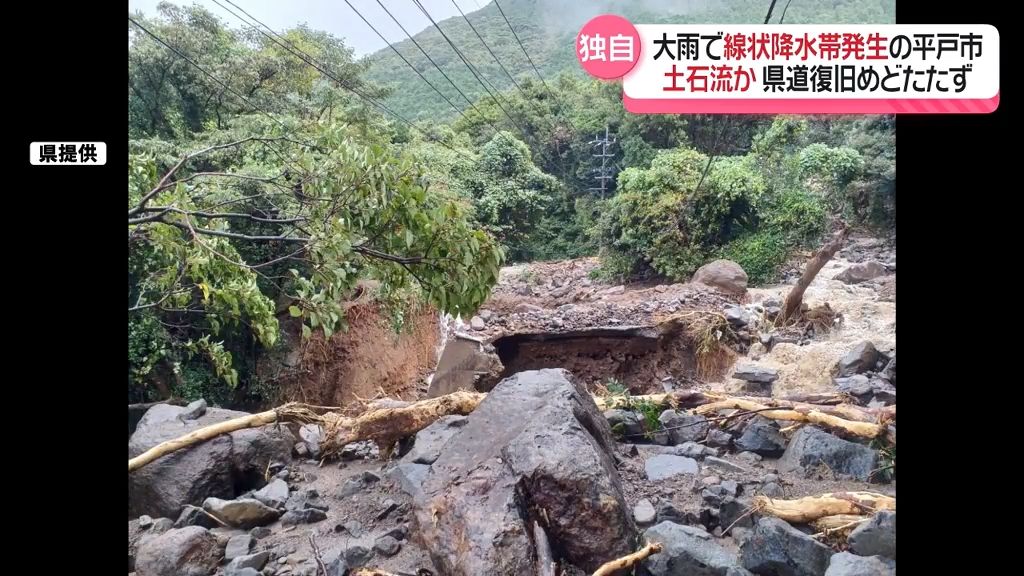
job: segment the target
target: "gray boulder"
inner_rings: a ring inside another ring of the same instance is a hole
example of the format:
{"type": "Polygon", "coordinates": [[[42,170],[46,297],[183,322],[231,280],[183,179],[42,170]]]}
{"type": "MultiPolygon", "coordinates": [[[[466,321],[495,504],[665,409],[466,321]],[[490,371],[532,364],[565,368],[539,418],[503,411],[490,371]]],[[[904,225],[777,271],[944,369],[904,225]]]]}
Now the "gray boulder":
{"type": "Polygon", "coordinates": [[[859,284],[886,274],[885,266],[881,263],[876,261],[869,261],[852,265],[835,276],[836,279],[848,284],[859,284]]]}
{"type": "Polygon", "coordinates": [[[664,546],[662,552],[651,556],[645,563],[646,570],[653,576],[729,576],[742,574],[746,571],[741,567],[737,556],[718,544],[710,534],[701,529],[669,522],[662,522],[645,531],[645,540],[652,543],[660,543],[664,546]]]}
{"type": "Polygon", "coordinates": [[[415,435],[415,440],[412,450],[404,457],[405,461],[421,464],[432,464],[439,456],[445,445],[460,431],[467,421],[466,416],[450,415],[441,418],[415,435]]]}
{"type": "MultiPolygon", "coordinates": [[[[129,474],[129,518],[146,514],[156,517],[178,518],[183,506],[200,504],[208,497],[231,498],[236,495],[235,486],[250,484],[253,478],[261,478],[271,462],[290,462],[293,439],[285,427],[265,426],[226,434],[162,457],[129,474]]],[[[199,417],[192,419],[178,419],[179,415],[186,413],[186,407],[158,404],[144,414],[129,441],[129,459],[158,444],[208,425],[245,415],[245,413],[208,407],[199,417]]]]}
{"type": "Polygon", "coordinates": [[[850,550],[861,556],[881,556],[896,559],[896,513],[892,511],[880,511],[869,521],[862,524],[853,530],[848,539],[850,550]]]}
{"type": "Polygon", "coordinates": [[[388,477],[397,483],[402,491],[409,495],[414,496],[421,493],[421,487],[430,469],[430,465],[411,463],[400,463],[388,471],[388,477]]]}
{"type": "Polygon", "coordinates": [[[795,433],[778,463],[778,469],[785,472],[799,471],[806,474],[818,471],[824,466],[835,473],[848,476],[861,481],[872,481],[873,472],[878,468],[879,452],[867,446],[842,439],[812,426],[805,426],[795,433]]]}
{"type": "Polygon", "coordinates": [[[728,323],[737,328],[742,328],[750,324],[752,320],[751,314],[742,306],[728,306],[723,313],[728,323]]]}
{"type": "Polygon", "coordinates": [[[868,341],[862,341],[849,351],[838,363],[838,376],[843,377],[866,372],[875,368],[875,365],[879,358],[879,353],[872,342],[868,341]]]}
{"type": "Polygon", "coordinates": [[[248,555],[255,541],[255,539],[249,534],[234,535],[229,539],[225,551],[225,559],[230,561],[238,557],[244,556],[248,555]]]}
{"type": "Polygon", "coordinates": [[[743,362],[736,365],[733,373],[733,377],[747,382],[758,384],[770,384],[777,380],[779,376],[776,370],[755,363],[743,362]]]}
{"type": "Polygon", "coordinates": [[[765,517],[758,520],[754,527],[741,543],[740,554],[742,565],[747,569],[757,574],[780,576],[823,576],[828,567],[832,551],[829,547],[791,526],[783,520],[772,517],[765,517]]]}
{"type": "Polygon", "coordinates": [[[271,482],[261,489],[254,492],[251,496],[270,507],[279,509],[284,507],[289,498],[289,488],[287,483],[283,480],[275,478],[271,482]]]}
{"type": "Polygon", "coordinates": [[[447,444],[428,472],[421,491],[414,498],[414,510],[423,543],[439,572],[455,576],[481,575],[510,576],[534,572],[535,551],[529,535],[532,531],[523,511],[544,510],[551,524],[545,527],[552,546],[561,550],[564,559],[589,572],[605,562],[632,552],[637,534],[630,511],[625,502],[613,458],[614,441],[609,426],[586,389],[563,370],[547,369],[519,373],[500,382],[469,416],[457,442],[447,444]]]}
{"type": "Polygon", "coordinates": [[[663,431],[667,432],[670,444],[676,445],[686,442],[695,442],[704,439],[709,429],[709,425],[705,416],[676,411],[670,409],[662,412],[659,418],[663,431]]]}
{"type": "Polygon", "coordinates": [[[247,529],[272,523],[281,516],[281,511],[269,507],[255,499],[245,498],[233,500],[224,500],[216,498],[209,498],[203,502],[203,509],[229,526],[236,528],[247,529]]]}
{"type": "Polygon", "coordinates": [[[739,264],[729,260],[720,259],[701,266],[695,273],[691,280],[693,282],[716,288],[726,293],[734,295],[742,295],[747,291],[748,276],[739,264]]]}
{"type": "Polygon", "coordinates": [[[628,439],[636,439],[644,436],[645,430],[642,418],[638,413],[629,410],[611,409],[603,413],[613,433],[624,436],[628,439]]]}
{"type": "Polygon", "coordinates": [[[140,543],[135,567],[137,576],[208,576],[213,574],[221,559],[222,553],[215,536],[205,529],[196,526],[170,530],[162,534],[143,538],[140,543]]]}
{"type": "Polygon", "coordinates": [[[860,556],[846,552],[840,552],[832,556],[825,576],[896,576],[895,561],[879,556],[860,556]]]}
{"type": "Polygon", "coordinates": [[[776,422],[760,416],[756,416],[746,426],[742,434],[734,443],[738,450],[752,452],[763,456],[776,457],[782,455],[786,447],[786,440],[780,432],[780,428],[776,422]]]}
{"type": "Polygon", "coordinates": [[[244,576],[246,570],[257,571],[262,570],[269,560],[269,551],[262,551],[258,553],[236,557],[225,567],[225,576],[244,576]]]}

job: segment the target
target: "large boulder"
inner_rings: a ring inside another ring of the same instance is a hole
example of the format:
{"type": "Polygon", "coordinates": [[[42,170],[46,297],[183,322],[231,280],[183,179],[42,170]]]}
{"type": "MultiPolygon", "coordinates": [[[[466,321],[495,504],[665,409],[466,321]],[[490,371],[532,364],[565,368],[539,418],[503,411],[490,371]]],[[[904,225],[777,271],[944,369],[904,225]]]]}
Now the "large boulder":
{"type": "Polygon", "coordinates": [[[214,573],[223,554],[216,537],[206,529],[196,526],[170,530],[162,534],[143,538],[140,543],[135,568],[137,576],[208,576],[214,573]]]}
{"type": "Polygon", "coordinates": [[[662,522],[644,532],[646,541],[652,543],[662,543],[663,550],[646,561],[645,567],[652,576],[733,576],[747,573],[739,564],[737,556],[724,548],[707,532],[698,528],[680,525],[672,522],[662,522]]]}
{"type": "Polygon", "coordinates": [[[757,574],[780,576],[823,576],[828,567],[832,551],[829,547],[806,534],[794,528],[784,521],[773,517],[765,517],[758,520],[755,526],[742,542],[740,548],[740,554],[743,567],[757,574]]]}
{"type": "Polygon", "coordinates": [[[873,473],[879,466],[878,462],[879,456],[878,451],[864,445],[848,441],[811,426],[805,426],[795,433],[778,463],[778,469],[785,472],[801,471],[806,474],[819,470],[823,465],[834,473],[851,477],[857,480],[868,481],[873,480],[873,473]]]}
{"type": "Polygon", "coordinates": [[[439,457],[440,453],[449,440],[459,432],[466,422],[466,417],[459,415],[449,415],[439,419],[429,426],[418,432],[415,436],[415,441],[411,451],[405,457],[405,461],[421,464],[431,464],[439,457]]]}
{"type": "MultiPolygon", "coordinates": [[[[129,519],[145,514],[157,517],[177,518],[184,505],[200,505],[207,497],[234,498],[237,487],[254,488],[262,484],[265,471],[271,462],[290,462],[294,438],[285,427],[266,426],[233,432],[164,456],[131,473],[129,477],[129,519]]],[[[208,425],[246,415],[246,413],[209,407],[199,418],[178,418],[187,412],[185,407],[160,404],[148,409],[129,440],[129,459],[161,443],[208,425]]]]}
{"type": "Polygon", "coordinates": [[[448,443],[434,463],[414,499],[415,514],[425,546],[439,572],[454,576],[510,576],[535,572],[535,554],[531,536],[534,519],[543,515],[550,544],[563,558],[590,573],[605,562],[632,552],[638,539],[630,508],[626,505],[612,455],[614,443],[609,426],[588,392],[563,369],[547,369],[519,373],[500,382],[468,417],[457,442],[448,443]]]}
{"type": "Polygon", "coordinates": [[[862,373],[873,369],[880,356],[879,352],[875,347],[873,343],[869,341],[862,341],[849,351],[838,363],[838,377],[844,377],[862,373]]]}
{"type": "Polygon", "coordinates": [[[835,279],[848,284],[858,284],[875,278],[884,275],[886,272],[885,266],[881,263],[876,261],[869,261],[852,265],[835,276],[835,279]]]}
{"type": "Polygon", "coordinates": [[[777,370],[753,363],[744,362],[736,364],[733,374],[733,378],[739,379],[747,382],[759,384],[770,384],[777,380],[779,376],[777,370]]]}
{"type": "Polygon", "coordinates": [[[740,265],[729,260],[719,259],[704,265],[696,271],[691,281],[713,287],[730,294],[741,295],[747,291],[748,276],[740,265]]]}

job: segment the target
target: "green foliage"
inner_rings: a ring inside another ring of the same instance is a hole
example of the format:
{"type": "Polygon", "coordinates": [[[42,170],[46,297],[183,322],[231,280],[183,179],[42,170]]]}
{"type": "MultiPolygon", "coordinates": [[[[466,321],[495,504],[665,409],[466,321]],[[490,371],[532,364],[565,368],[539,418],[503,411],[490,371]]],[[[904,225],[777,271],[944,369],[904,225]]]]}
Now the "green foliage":
{"type": "MultiPolygon", "coordinates": [[[[144,20],[144,24],[275,116],[271,119],[253,110],[147,36],[132,31],[129,47],[129,398],[203,394],[210,400],[246,398],[266,390],[253,373],[259,355],[279,342],[281,314],[302,318],[306,337],[318,330],[327,336],[346,328],[346,302],[369,291],[397,328],[402,328],[407,309],[426,303],[448,313],[470,314],[486,299],[505,255],[493,236],[474,221],[474,208],[465,197],[444,189],[431,190],[422,166],[407,149],[411,137],[349,97],[337,84],[257,34],[230,30],[204,9],[161,5],[159,18],[144,20]]],[[[353,63],[350,50],[332,36],[300,27],[284,35],[356,86],[363,66],[353,63]]],[[[487,157],[491,168],[533,192],[556,184],[552,178],[528,169],[529,150],[521,144],[498,139],[487,157]]],[[[423,142],[469,141],[447,129],[435,127],[423,142]]],[[[381,96],[372,86],[363,85],[364,93],[381,96]]]]}
{"type": "Polygon", "coordinates": [[[786,261],[790,247],[783,235],[773,229],[769,229],[746,234],[728,243],[721,249],[720,257],[733,261],[740,265],[748,275],[749,282],[754,285],[765,284],[775,279],[780,268],[786,261]]]}
{"type": "Polygon", "coordinates": [[[412,147],[413,154],[429,167],[428,176],[431,183],[471,202],[473,221],[501,242],[512,260],[530,259],[534,256],[530,247],[533,234],[560,187],[558,180],[540,170],[532,161],[530,149],[508,132],[498,132],[476,154],[465,140],[449,139],[453,144],[465,147],[455,152],[437,144],[419,142],[412,147]]]}
{"type": "Polygon", "coordinates": [[[721,245],[740,235],[757,221],[755,210],[765,192],[765,184],[752,161],[743,157],[718,158],[709,165],[706,155],[691,149],[681,148],[675,151],[659,154],[648,169],[628,168],[619,175],[618,193],[611,201],[597,228],[597,233],[607,248],[603,254],[603,266],[614,276],[626,276],[642,272],[647,267],[660,274],[676,279],[687,279],[721,245]]]}
{"type": "MultiPolygon", "coordinates": [[[[609,377],[604,386],[609,397],[616,401],[616,405],[625,410],[640,413],[646,436],[649,440],[660,427],[660,416],[663,410],[661,406],[649,400],[633,397],[627,387],[617,379],[609,377]]],[[[619,427],[615,427],[612,432],[622,435],[623,430],[619,427]]]]}

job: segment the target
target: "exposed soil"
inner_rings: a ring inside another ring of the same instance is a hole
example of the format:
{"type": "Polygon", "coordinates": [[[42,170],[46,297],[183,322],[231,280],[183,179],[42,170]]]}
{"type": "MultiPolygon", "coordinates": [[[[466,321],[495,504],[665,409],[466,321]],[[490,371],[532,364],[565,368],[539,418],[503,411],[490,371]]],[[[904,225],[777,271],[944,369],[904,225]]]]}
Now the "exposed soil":
{"type": "Polygon", "coordinates": [[[504,367],[503,378],[520,371],[547,368],[565,368],[582,381],[593,391],[597,386],[614,380],[627,387],[632,393],[643,394],[663,391],[661,385],[692,379],[696,374],[696,361],[691,351],[677,334],[664,335],[653,329],[589,329],[557,334],[537,333],[520,333],[499,338],[492,342],[504,367]]]}
{"type": "Polygon", "coordinates": [[[294,400],[318,405],[345,406],[379,396],[414,400],[420,393],[425,377],[435,368],[441,335],[438,312],[426,307],[407,316],[404,330],[398,335],[374,303],[361,303],[348,309],[349,330],[326,339],[320,331],[304,342],[300,337],[301,326],[293,320],[286,329],[294,346],[288,357],[270,359],[262,369],[277,376],[281,395],[280,401],[294,400]]]}

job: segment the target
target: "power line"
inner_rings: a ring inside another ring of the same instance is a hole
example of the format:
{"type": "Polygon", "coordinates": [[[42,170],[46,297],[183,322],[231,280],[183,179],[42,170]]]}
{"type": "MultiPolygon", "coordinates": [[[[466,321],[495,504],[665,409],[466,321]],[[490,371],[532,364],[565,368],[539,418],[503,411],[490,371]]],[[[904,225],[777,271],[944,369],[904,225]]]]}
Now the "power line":
{"type": "Polygon", "coordinates": [[[346,4],[382,39],[404,62],[458,113],[468,120],[470,119],[444,94],[422,73],[403,55],[398,51],[396,47],[392,44],[361,14],[349,0],[345,0],[346,4]]]}
{"type": "MultiPolygon", "coordinates": [[[[474,111],[486,120],[482,113],[477,109],[470,98],[460,89],[434,60],[430,56],[416,40],[387,8],[380,0],[376,0],[380,6],[399,27],[427,59],[442,75],[451,85],[466,101],[474,111]]],[[[488,120],[487,122],[496,131],[498,130],[488,120]]]]}
{"type": "Polygon", "coordinates": [[[493,0],[496,7],[512,33],[516,41],[521,48],[528,61],[542,83],[557,105],[561,108],[560,104],[557,98],[546,82],[536,66],[518,35],[515,31],[507,17],[502,9],[498,0],[493,0]]]}
{"type": "Polygon", "coordinates": [[[501,61],[458,5],[456,0],[451,0],[459,13],[499,66],[505,73],[523,96],[524,100],[532,104],[537,112],[543,116],[543,111],[537,107],[501,61]]]}
{"type": "Polygon", "coordinates": [[[508,111],[498,100],[494,93],[489,89],[471,63],[466,58],[458,48],[443,31],[422,4],[419,0],[413,0],[413,1],[452,48],[496,104],[508,118],[512,125],[519,129],[525,136],[528,132],[517,124],[508,111]]]}
{"type": "MultiPolygon", "coordinates": [[[[390,114],[413,129],[430,138],[428,134],[402,115],[392,110],[384,104],[377,101],[349,85],[318,64],[317,60],[297,46],[230,0],[225,0],[262,27],[270,31],[270,35],[262,30],[223,5],[217,0],[212,1],[219,6],[261,34],[277,44],[325,76],[337,82],[340,86],[353,93],[365,101],[390,114]],[[286,46],[281,40],[288,44],[286,46]]],[[[443,141],[436,141],[455,152],[456,150],[443,141]]]]}

